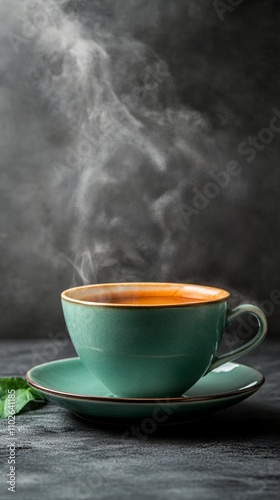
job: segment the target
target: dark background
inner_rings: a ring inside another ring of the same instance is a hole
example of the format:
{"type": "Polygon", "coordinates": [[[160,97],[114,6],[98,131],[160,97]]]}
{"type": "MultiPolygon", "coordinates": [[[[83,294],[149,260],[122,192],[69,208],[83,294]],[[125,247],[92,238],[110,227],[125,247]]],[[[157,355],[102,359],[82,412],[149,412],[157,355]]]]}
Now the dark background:
{"type": "Polygon", "coordinates": [[[56,334],[64,328],[59,296],[63,289],[77,284],[113,281],[171,281],[203,283],[228,288],[233,294],[233,304],[239,301],[252,301],[264,307],[269,318],[271,335],[278,335],[279,303],[277,292],[279,285],[279,132],[248,162],[249,155],[238,151],[239,145],[269,126],[274,107],[280,111],[279,86],[279,1],[244,1],[234,7],[225,1],[228,7],[225,13],[211,1],[120,0],[52,2],[26,0],[9,3],[1,0],[0,124],[1,164],[0,232],[1,272],[1,337],[36,337],[56,334]],[[202,192],[212,179],[210,172],[224,171],[229,160],[238,161],[240,171],[205,207],[188,218],[186,205],[193,206],[194,190],[202,192]],[[85,127],[93,139],[90,154],[81,153],[85,127]]]}

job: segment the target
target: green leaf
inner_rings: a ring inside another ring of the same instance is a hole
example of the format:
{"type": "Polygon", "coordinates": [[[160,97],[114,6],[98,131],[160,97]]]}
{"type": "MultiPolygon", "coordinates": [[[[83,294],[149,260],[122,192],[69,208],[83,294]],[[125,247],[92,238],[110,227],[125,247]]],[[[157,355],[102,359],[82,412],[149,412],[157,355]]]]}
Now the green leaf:
{"type": "Polygon", "coordinates": [[[45,400],[43,396],[28,385],[22,378],[16,377],[9,378],[0,378],[0,418],[6,418],[15,414],[19,413],[25,405],[31,401],[38,399],[45,400]]]}

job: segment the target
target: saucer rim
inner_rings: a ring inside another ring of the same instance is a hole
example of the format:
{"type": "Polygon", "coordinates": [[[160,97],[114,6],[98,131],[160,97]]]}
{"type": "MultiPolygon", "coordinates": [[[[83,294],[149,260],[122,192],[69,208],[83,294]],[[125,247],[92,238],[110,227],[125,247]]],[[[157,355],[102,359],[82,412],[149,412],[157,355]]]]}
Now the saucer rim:
{"type": "Polygon", "coordinates": [[[55,360],[37,365],[28,370],[25,376],[25,379],[28,384],[35,389],[55,396],[78,400],[101,402],[107,402],[115,404],[119,403],[136,404],[152,404],[166,402],[170,404],[177,403],[182,403],[186,404],[203,401],[220,400],[255,392],[265,383],[265,376],[261,371],[244,364],[238,363],[234,363],[238,366],[245,367],[255,371],[262,378],[253,386],[242,388],[238,390],[231,391],[220,394],[214,394],[206,396],[179,397],[173,398],[165,397],[167,398],[122,398],[118,397],[96,396],[78,394],[47,388],[33,381],[30,376],[31,372],[36,368],[53,363],[65,361],[81,360],[78,357],[73,357],[69,358],[64,358],[59,360],[55,360]]]}

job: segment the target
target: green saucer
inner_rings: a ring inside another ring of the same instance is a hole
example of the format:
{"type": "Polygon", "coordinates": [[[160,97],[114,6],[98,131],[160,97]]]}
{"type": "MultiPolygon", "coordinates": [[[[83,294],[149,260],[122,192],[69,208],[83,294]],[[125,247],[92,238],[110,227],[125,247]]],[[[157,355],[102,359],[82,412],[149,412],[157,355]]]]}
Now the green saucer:
{"type": "Polygon", "coordinates": [[[36,389],[52,402],[69,410],[82,417],[104,422],[109,419],[152,419],[157,424],[167,424],[183,419],[187,421],[203,417],[214,411],[226,408],[239,402],[250,396],[259,389],[264,382],[264,376],[258,371],[247,366],[235,363],[227,363],[209,373],[201,379],[181,397],[161,399],[118,398],[113,396],[102,383],[93,377],[82,364],[79,358],[69,358],[38,365],[27,372],[26,377],[28,384],[36,389]]]}

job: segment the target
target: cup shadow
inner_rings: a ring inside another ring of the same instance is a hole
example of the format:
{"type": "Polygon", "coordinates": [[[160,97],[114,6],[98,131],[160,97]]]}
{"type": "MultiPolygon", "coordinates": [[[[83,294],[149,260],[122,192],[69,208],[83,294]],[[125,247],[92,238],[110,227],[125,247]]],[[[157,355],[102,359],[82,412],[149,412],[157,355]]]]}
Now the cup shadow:
{"type": "Polygon", "coordinates": [[[89,431],[91,430],[101,432],[119,438],[130,440],[138,440],[143,443],[162,441],[166,439],[181,442],[184,440],[189,441],[204,442],[216,440],[219,441],[232,441],[237,440],[248,441],[256,438],[261,439],[272,440],[275,447],[277,440],[280,444],[280,407],[276,408],[275,405],[251,402],[241,403],[236,407],[223,410],[196,419],[192,421],[186,421],[182,420],[178,421],[171,420],[167,421],[163,424],[156,424],[153,426],[142,425],[145,420],[135,420],[123,421],[109,420],[105,421],[87,420],[73,414],[69,414],[69,418],[73,419],[76,425],[81,426],[89,431]]]}

